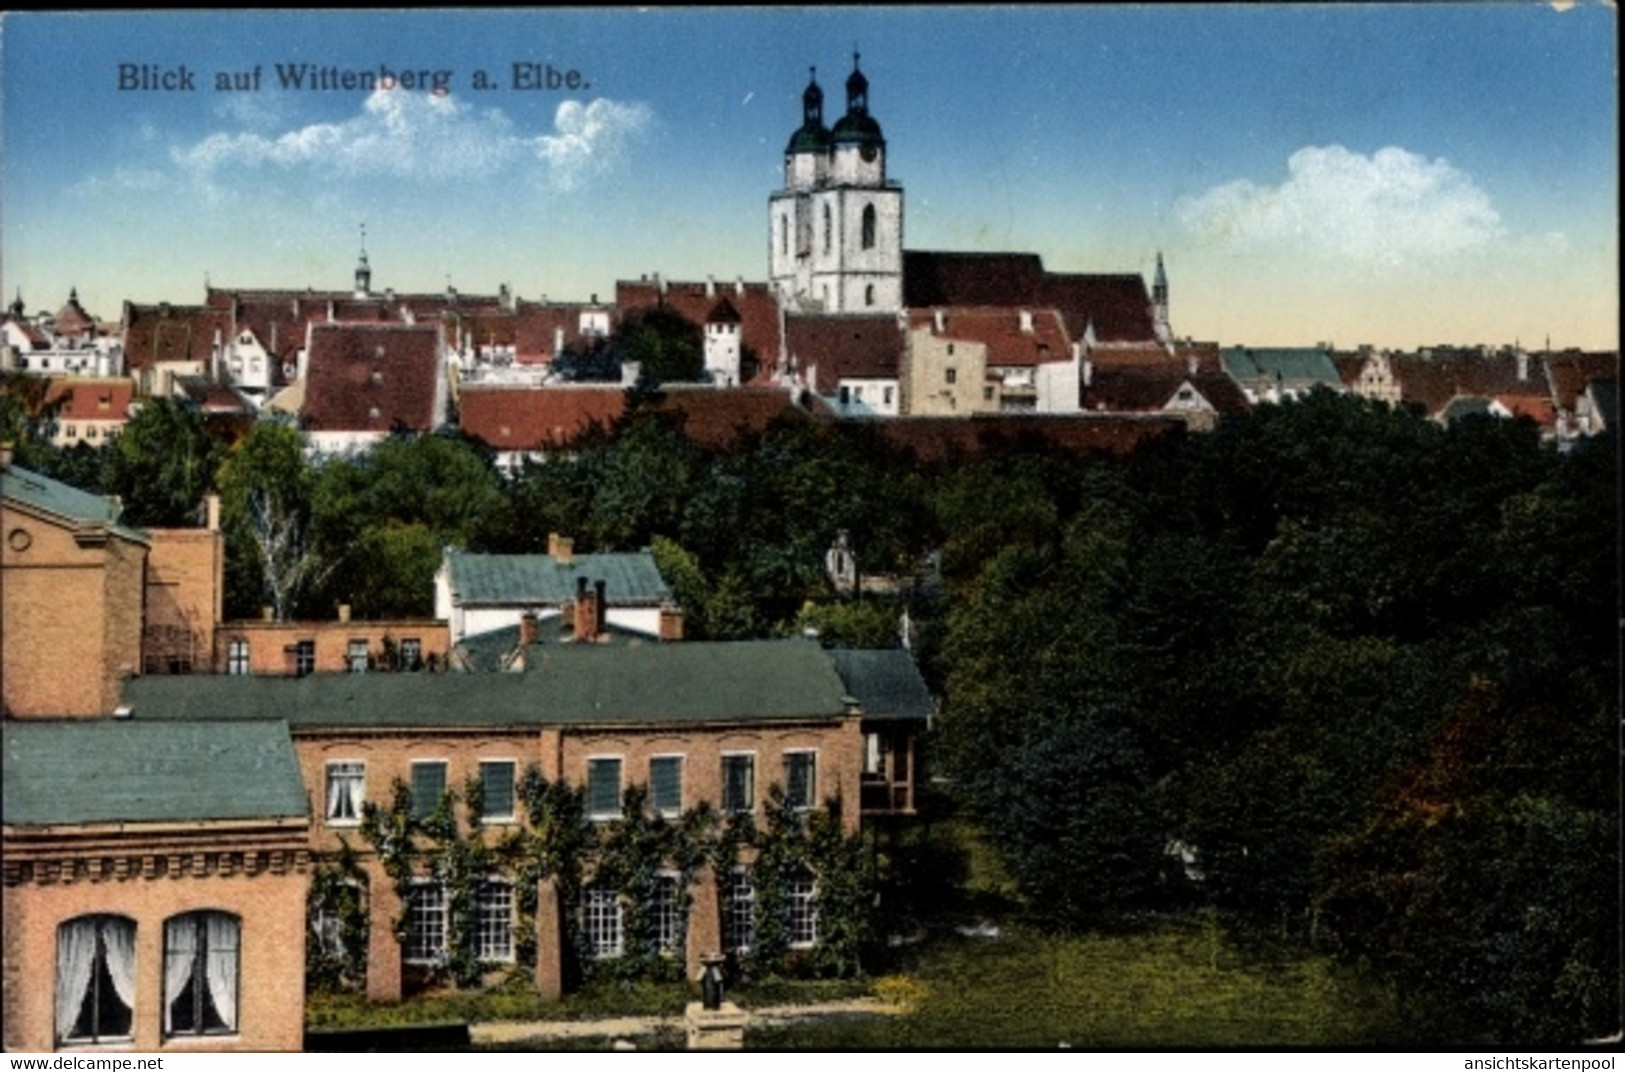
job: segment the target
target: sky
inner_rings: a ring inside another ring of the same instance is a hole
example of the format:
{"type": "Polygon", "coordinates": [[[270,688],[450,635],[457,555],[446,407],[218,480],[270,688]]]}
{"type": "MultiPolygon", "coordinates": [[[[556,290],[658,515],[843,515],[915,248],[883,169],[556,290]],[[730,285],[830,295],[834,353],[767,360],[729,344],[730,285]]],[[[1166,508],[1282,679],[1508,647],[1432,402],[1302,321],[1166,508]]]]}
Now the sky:
{"type": "Polygon", "coordinates": [[[74,287],[92,315],[116,320],[123,301],[201,303],[205,286],[348,288],[364,231],[375,289],[493,293],[505,282],[523,299],[610,299],[616,279],[766,279],[768,197],[783,181],[783,154],[814,66],[830,124],[842,113],[856,49],[887,144],[887,175],[902,184],[907,249],[1037,252],[1054,271],[1151,274],[1159,250],[1167,265],[1175,334],[1229,344],[1415,347],[1439,343],[1618,348],[1618,77],[1615,9],[1598,5],[1444,3],[1421,5],[1221,5],[338,12],[5,14],[0,22],[0,293],[56,310],[74,287]],[[394,79],[393,89],[366,89],[359,76],[394,79]]]}

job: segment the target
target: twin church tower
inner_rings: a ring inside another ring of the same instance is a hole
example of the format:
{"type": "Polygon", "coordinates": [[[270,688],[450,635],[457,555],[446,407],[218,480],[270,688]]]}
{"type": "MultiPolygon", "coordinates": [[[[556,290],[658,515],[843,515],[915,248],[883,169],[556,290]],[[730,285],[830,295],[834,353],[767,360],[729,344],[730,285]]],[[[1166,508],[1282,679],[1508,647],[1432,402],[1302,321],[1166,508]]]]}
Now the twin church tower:
{"type": "Polygon", "coordinates": [[[868,85],[854,53],[854,69],[846,81],[847,111],[831,128],[824,124],[824,95],[814,73],[803,95],[803,123],[790,138],[786,151],[784,188],[770,196],[770,281],[783,307],[793,311],[835,313],[896,313],[903,307],[903,190],[886,179],[886,143],[879,124],[869,113],[868,85]]]}

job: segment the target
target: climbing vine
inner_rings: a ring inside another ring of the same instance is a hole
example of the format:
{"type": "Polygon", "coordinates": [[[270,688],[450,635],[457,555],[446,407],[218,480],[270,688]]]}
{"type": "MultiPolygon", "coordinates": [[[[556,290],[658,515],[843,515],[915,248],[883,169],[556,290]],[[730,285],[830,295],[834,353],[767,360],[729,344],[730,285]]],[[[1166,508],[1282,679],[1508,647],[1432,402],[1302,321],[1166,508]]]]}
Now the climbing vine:
{"type": "Polygon", "coordinates": [[[307,897],[307,919],[313,922],[306,930],[305,956],[307,988],[313,991],[334,991],[360,989],[365,983],[369,926],[365,894],[367,881],[352,846],[341,838],[340,852],[334,860],[320,864],[314,869],[307,897]]]}

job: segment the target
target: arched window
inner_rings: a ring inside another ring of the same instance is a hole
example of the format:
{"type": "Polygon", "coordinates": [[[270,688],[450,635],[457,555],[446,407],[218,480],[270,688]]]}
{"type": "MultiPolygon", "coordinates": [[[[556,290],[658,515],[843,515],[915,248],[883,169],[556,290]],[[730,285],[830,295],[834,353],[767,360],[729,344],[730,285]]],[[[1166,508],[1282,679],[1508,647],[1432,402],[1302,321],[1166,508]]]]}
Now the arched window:
{"type": "Polygon", "coordinates": [[[861,247],[866,250],[874,248],[876,239],[876,213],[873,205],[869,204],[864,207],[861,219],[861,247]]]}
{"type": "Polygon", "coordinates": [[[788,256],[788,220],[786,216],[781,215],[779,218],[779,231],[781,255],[788,256]]]}
{"type": "Polygon", "coordinates": [[[164,961],[164,1035],[236,1034],[238,1022],[240,920],[237,916],[217,911],[201,911],[173,917],[165,922],[164,961]]]}
{"type": "Polygon", "coordinates": [[[824,204],[823,209],[823,250],[826,254],[830,252],[832,244],[832,216],[829,204],[824,204]]]}
{"type": "Polygon", "coordinates": [[[57,1038],[62,1042],[89,1043],[128,1038],[132,1035],[135,976],[135,922],[122,916],[91,915],[68,920],[58,927],[55,1008],[57,1038]]]}
{"type": "Polygon", "coordinates": [[[865,304],[869,306],[874,306],[874,284],[867,284],[865,290],[865,304]]]}

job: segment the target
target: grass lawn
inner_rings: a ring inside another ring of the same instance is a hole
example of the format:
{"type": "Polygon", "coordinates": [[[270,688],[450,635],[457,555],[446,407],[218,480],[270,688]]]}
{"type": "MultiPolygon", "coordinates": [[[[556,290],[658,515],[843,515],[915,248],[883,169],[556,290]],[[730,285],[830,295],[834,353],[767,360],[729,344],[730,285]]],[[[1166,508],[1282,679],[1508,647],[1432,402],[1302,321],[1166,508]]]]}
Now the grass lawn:
{"type": "Polygon", "coordinates": [[[1161,921],[1139,934],[1050,938],[1008,931],[998,939],[939,937],[927,943],[901,973],[878,981],[878,991],[914,996],[911,1015],[813,1020],[749,1031],[747,1046],[774,1049],[859,1049],[1092,1048],[1355,1047],[1395,1041],[1395,1011],[1389,997],[1337,971],[1325,958],[1281,949],[1246,953],[1201,921],[1161,921]]]}

